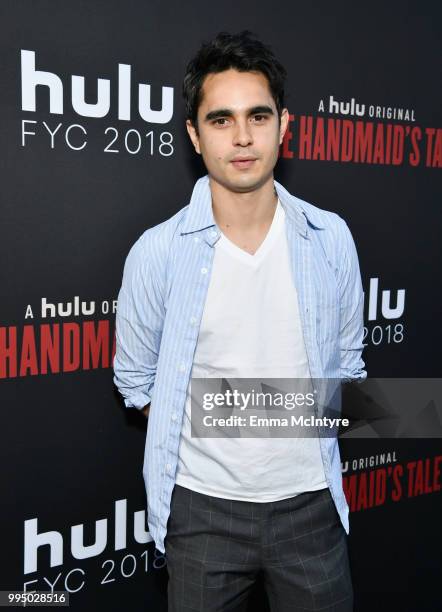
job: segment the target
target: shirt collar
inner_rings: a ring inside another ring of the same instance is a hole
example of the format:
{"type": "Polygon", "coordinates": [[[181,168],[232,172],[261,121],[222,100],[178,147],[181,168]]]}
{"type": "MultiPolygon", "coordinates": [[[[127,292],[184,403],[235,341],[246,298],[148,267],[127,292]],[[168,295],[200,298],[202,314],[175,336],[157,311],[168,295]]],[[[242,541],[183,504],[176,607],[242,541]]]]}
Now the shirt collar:
{"type": "MultiPolygon", "coordinates": [[[[209,180],[209,176],[205,175],[196,181],[193,190],[188,210],[181,230],[181,234],[186,234],[202,230],[216,225],[213,214],[211,194],[209,180]]],[[[318,214],[304,201],[291,194],[278,182],[274,179],[274,185],[281,203],[288,218],[295,223],[295,227],[300,234],[306,236],[307,232],[307,223],[318,229],[324,229],[318,214]]]]}

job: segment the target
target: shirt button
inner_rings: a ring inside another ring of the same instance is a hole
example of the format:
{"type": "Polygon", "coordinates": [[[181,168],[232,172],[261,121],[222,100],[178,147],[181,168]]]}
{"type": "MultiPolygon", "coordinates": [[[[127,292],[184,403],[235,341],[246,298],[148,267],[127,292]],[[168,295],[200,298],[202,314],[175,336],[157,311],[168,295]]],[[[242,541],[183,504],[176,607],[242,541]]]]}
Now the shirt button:
{"type": "Polygon", "coordinates": [[[180,364],[179,367],[179,371],[184,372],[185,370],[185,364],[180,364]]]}
{"type": "Polygon", "coordinates": [[[197,236],[195,236],[194,239],[195,242],[199,242],[200,240],[201,239],[197,236]]]}
{"type": "Polygon", "coordinates": [[[172,467],[170,463],[167,463],[166,465],[166,469],[169,473],[170,472],[172,467]]]}
{"type": "Polygon", "coordinates": [[[211,230],[210,234],[212,237],[216,237],[217,235],[217,234],[216,230],[211,230]]]}
{"type": "Polygon", "coordinates": [[[171,416],[172,421],[176,421],[177,420],[177,416],[176,413],[173,413],[171,416]]]}
{"type": "Polygon", "coordinates": [[[190,320],[190,322],[192,325],[196,323],[197,321],[196,317],[191,317],[190,320]]]}
{"type": "Polygon", "coordinates": [[[201,267],[201,272],[202,274],[206,274],[208,271],[208,269],[204,267],[202,269],[201,267]]]}

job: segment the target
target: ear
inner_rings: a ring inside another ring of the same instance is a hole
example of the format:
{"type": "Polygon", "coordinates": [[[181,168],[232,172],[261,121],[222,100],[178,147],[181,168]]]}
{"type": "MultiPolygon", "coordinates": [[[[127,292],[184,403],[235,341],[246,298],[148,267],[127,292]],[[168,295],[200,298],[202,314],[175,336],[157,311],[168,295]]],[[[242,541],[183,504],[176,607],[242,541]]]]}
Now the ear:
{"type": "Polygon", "coordinates": [[[282,144],[284,136],[288,126],[289,120],[289,116],[288,109],[284,108],[281,113],[280,127],[280,131],[279,144],[282,144]]]}
{"type": "Polygon", "coordinates": [[[198,154],[202,154],[201,153],[199,142],[199,138],[197,134],[196,130],[191,121],[191,120],[187,119],[186,122],[186,128],[193,145],[195,149],[198,154]]]}

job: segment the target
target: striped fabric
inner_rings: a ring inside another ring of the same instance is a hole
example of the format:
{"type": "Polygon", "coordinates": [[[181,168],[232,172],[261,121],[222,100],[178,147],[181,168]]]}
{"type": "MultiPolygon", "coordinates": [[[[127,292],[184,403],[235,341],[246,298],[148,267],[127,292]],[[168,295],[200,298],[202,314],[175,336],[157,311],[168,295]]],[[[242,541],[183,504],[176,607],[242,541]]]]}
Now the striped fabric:
{"type": "MultiPolygon", "coordinates": [[[[125,261],[122,284],[118,297],[116,321],[116,352],[114,360],[114,381],[124,399],[126,407],[142,408],[150,402],[143,472],[147,496],[149,530],[157,549],[164,553],[164,543],[177,462],[181,425],[198,333],[211,273],[215,244],[221,235],[213,217],[209,179],[207,175],[196,181],[190,203],[169,219],[145,231],[133,245],[125,261]]],[[[364,380],[367,375],[361,355],[363,350],[363,309],[364,297],[356,248],[347,224],[338,214],[318,208],[292,195],[278,181],[273,181],[286,215],[286,227],[294,282],[298,292],[299,308],[306,349],[312,378],[339,379],[343,382],[364,380]]],[[[349,533],[348,506],[343,490],[339,448],[336,437],[320,437],[321,452],[328,486],[345,530],[349,533]]]]}

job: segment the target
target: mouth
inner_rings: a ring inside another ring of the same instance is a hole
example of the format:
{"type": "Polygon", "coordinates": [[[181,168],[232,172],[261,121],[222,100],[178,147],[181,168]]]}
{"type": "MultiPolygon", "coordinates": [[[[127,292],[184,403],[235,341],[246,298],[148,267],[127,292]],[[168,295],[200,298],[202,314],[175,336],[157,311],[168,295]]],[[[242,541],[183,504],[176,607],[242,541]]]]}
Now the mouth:
{"type": "Polygon", "coordinates": [[[238,169],[246,169],[252,166],[257,160],[254,158],[247,158],[243,159],[239,159],[233,160],[231,162],[234,167],[238,169]]]}

